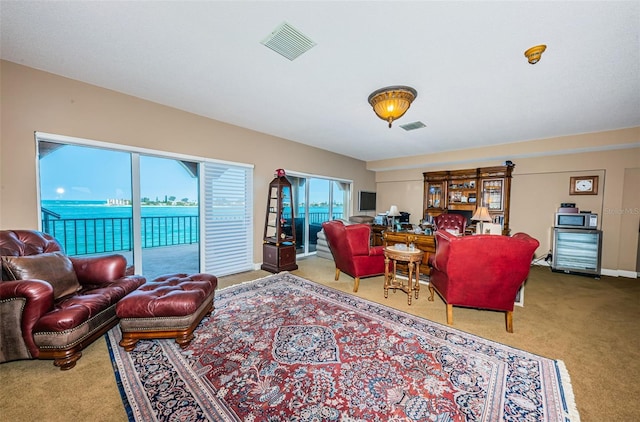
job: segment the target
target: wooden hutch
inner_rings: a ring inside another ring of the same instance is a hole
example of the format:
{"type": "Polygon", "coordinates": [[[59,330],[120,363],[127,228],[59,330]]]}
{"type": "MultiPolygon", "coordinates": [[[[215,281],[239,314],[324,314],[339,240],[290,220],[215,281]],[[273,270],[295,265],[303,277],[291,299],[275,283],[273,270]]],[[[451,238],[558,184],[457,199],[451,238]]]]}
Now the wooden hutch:
{"type": "Polygon", "coordinates": [[[478,206],[486,206],[495,223],[502,224],[502,235],[509,235],[510,231],[509,224],[510,196],[512,172],[515,165],[509,161],[507,165],[460,170],[425,172],[423,174],[424,182],[423,215],[425,219],[429,216],[433,217],[447,212],[460,213],[470,218],[478,206]]]}

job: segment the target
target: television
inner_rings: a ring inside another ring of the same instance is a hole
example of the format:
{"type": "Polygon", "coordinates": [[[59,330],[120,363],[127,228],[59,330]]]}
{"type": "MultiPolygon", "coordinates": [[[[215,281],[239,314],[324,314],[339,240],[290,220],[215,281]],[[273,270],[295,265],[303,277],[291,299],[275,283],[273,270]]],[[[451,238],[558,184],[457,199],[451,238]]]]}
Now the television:
{"type": "Polygon", "coordinates": [[[376,192],[368,191],[359,191],[359,197],[358,208],[360,212],[376,211],[376,192]]]}

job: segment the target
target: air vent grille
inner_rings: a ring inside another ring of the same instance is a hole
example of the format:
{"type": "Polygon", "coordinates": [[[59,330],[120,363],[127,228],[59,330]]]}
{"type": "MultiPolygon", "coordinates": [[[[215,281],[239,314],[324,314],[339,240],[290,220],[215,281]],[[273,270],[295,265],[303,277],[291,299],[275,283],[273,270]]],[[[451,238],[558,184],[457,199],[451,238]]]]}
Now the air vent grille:
{"type": "Polygon", "coordinates": [[[401,128],[407,131],[415,130],[418,129],[426,127],[427,126],[423,123],[419,121],[415,121],[417,122],[407,123],[409,124],[400,125],[401,128]]]}
{"type": "Polygon", "coordinates": [[[316,45],[317,44],[308,37],[286,22],[282,22],[271,34],[261,41],[262,44],[290,60],[294,60],[295,59],[316,45]]]}

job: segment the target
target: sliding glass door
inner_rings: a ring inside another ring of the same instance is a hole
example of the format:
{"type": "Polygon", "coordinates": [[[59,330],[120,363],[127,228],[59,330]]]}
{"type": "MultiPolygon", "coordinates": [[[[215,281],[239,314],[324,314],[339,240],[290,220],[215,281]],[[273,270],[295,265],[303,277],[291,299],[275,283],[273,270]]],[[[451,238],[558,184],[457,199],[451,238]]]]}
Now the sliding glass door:
{"type": "Polygon", "coordinates": [[[296,236],[296,250],[299,255],[308,255],[315,252],[317,243],[317,234],[322,228],[322,223],[334,219],[345,218],[345,209],[349,209],[350,201],[351,183],[346,181],[340,181],[327,178],[314,177],[288,173],[287,176],[292,184],[294,199],[298,206],[296,210],[295,220],[296,236]]]}
{"type": "Polygon", "coordinates": [[[179,271],[190,274],[199,272],[200,265],[199,258],[198,163],[144,155],[139,155],[140,185],[141,236],[142,274],[154,274],[161,268],[169,269],[165,263],[174,256],[182,260],[179,271]]]}
{"type": "Polygon", "coordinates": [[[156,155],[152,152],[122,150],[121,146],[46,134],[36,134],[39,162],[39,190],[41,213],[41,230],[50,234],[60,241],[68,255],[102,255],[116,253],[124,255],[135,273],[151,279],[163,274],[209,272],[220,276],[253,269],[252,166],[204,159],[187,159],[156,155]]]}
{"type": "Polygon", "coordinates": [[[131,172],[131,155],[124,152],[44,141],[40,141],[38,145],[39,158],[40,196],[42,223],[42,230],[50,234],[60,241],[66,253],[70,255],[95,255],[132,251],[132,239],[131,235],[133,219],[131,172]]]}

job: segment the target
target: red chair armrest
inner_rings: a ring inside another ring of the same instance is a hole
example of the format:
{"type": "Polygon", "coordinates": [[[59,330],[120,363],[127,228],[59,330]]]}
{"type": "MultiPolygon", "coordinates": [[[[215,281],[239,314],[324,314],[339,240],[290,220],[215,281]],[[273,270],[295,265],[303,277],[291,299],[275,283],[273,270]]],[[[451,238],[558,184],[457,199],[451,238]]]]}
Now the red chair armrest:
{"type": "Polygon", "coordinates": [[[384,246],[375,246],[370,249],[369,254],[370,256],[383,255],[384,255],[384,246]]]}

